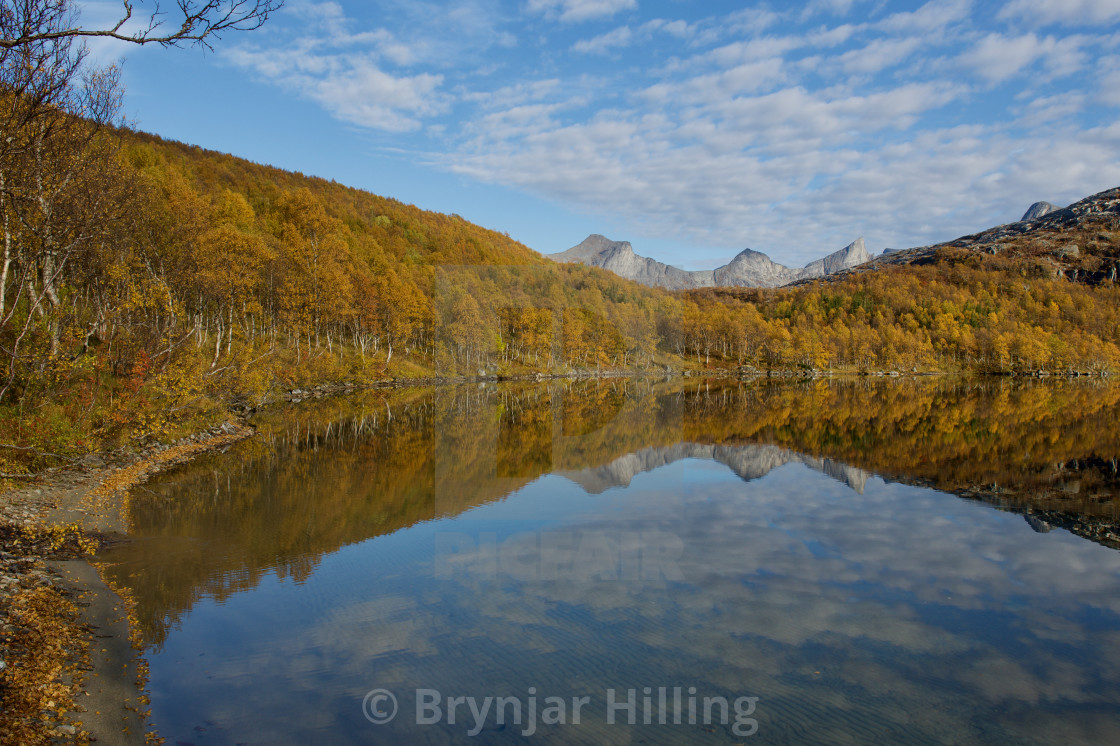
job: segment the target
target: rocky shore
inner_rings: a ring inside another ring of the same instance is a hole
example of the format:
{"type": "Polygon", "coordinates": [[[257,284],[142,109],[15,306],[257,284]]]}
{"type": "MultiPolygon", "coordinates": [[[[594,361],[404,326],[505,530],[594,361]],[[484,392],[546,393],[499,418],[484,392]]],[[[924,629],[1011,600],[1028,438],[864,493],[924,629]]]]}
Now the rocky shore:
{"type": "Polygon", "coordinates": [[[131,604],[103,582],[90,558],[102,543],[122,540],[127,531],[127,490],[165,469],[213,450],[222,450],[254,432],[240,423],[226,422],[168,445],[153,444],[137,452],[124,451],[89,455],[70,467],[48,470],[32,482],[0,494],[0,743],[59,743],[140,744],[148,742],[143,662],[138,656],[139,642],[129,621],[131,604]]]}

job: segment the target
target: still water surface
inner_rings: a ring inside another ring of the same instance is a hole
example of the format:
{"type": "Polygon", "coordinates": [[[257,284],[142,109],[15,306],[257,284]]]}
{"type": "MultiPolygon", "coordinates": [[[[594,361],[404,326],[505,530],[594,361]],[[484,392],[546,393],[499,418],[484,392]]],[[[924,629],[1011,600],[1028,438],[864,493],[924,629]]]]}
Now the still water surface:
{"type": "Polygon", "coordinates": [[[306,403],[259,417],[257,438],[164,477],[133,494],[133,540],[103,553],[114,577],[134,590],[144,628],[154,723],[170,743],[484,743],[535,740],[553,743],[1120,743],[1120,554],[1114,547],[1120,389],[1097,385],[1014,386],[1006,382],[820,383],[781,386],[616,380],[597,384],[513,385],[397,391],[306,403]],[[383,725],[369,720],[394,708],[375,688],[394,694],[397,716],[383,725]],[[449,697],[474,698],[458,704],[451,723],[449,697]]]}

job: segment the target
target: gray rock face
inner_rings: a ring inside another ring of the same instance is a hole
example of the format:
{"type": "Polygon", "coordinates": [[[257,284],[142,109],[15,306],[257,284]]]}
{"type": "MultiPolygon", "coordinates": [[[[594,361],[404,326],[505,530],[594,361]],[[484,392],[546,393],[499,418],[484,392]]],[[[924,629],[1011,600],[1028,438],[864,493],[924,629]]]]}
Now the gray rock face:
{"type": "Polygon", "coordinates": [[[1021,219],[1021,221],[1032,221],[1042,217],[1052,212],[1063,209],[1053,204],[1045,201],[1033,203],[1021,219]]]}
{"type": "Polygon", "coordinates": [[[800,270],[792,269],[771,260],[766,254],[747,249],[738,254],[727,264],[713,271],[713,286],[776,287],[795,281],[800,270]]]}
{"type": "Polygon", "coordinates": [[[636,254],[629,242],[614,242],[600,235],[592,235],[573,248],[546,256],[558,262],[574,262],[605,268],[623,277],[646,285],[677,289],[720,286],[755,287],[777,287],[800,280],[826,276],[861,264],[871,259],[862,237],[840,250],[800,268],[790,268],[773,261],[765,254],[749,249],[742,251],[726,265],[713,270],[687,271],[636,254]]]}
{"type": "Polygon", "coordinates": [[[834,274],[868,261],[871,257],[865,246],[865,240],[861,237],[846,247],[823,258],[807,265],[801,270],[798,279],[806,279],[834,274]]]}
{"type": "Polygon", "coordinates": [[[573,262],[605,268],[623,277],[646,285],[679,288],[693,288],[713,284],[703,282],[703,278],[693,277],[694,273],[679,269],[636,254],[629,242],[612,241],[601,235],[591,235],[577,246],[560,253],[548,255],[552,259],[559,262],[573,262]]]}

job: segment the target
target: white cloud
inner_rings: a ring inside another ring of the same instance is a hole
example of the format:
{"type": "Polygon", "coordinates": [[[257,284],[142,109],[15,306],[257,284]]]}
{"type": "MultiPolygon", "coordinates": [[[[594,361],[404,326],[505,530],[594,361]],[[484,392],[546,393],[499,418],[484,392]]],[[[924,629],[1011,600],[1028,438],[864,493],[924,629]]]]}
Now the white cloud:
{"type": "Polygon", "coordinates": [[[456,0],[438,3],[419,0],[388,4],[379,11],[375,25],[367,27],[370,21],[351,18],[339,3],[299,0],[286,4],[283,13],[293,20],[288,26],[267,24],[261,32],[278,33],[283,29],[290,38],[288,48],[341,50],[370,54],[399,66],[428,66],[452,69],[468,60],[480,59],[484,53],[496,47],[507,48],[517,46],[517,37],[501,27],[502,18],[492,5],[492,0],[456,0]]]}
{"type": "Polygon", "coordinates": [[[311,0],[296,0],[287,4],[287,10],[296,16],[303,19],[316,27],[329,30],[335,36],[347,36],[346,25],[346,14],[339,3],[330,1],[324,2],[315,2],[311,0]]]}
{"type": "Polygon", "coordinates": [[[916,37],[891,39],[876,39],[865,47],[843,53],[837,59],[838,64],[845,72],[866,74],[879,72],[885,69],[899,65],[912,55],[922,44],[922,40],[916,37]]]}
{"type": "Polygon", "coordinates": [[[701,48],[719,43],[729,38],[746,37],[755,36],[788,19],[783,15],[774,12],[765,7],[743,9],[724,15],[700,19],[688,24],[687,37],[691,48],[701,48]]]}
{"type": "Polygon", "coordinates": [[[998,17],[1005,20],[1010,19],[1018,20],[1033,25],[1059,24],[1064,25],[1091,25],[1120,20],[1120,3],[1116,0],[1011,0],[1000,10],[998,17]]]}
{"type": "Polygon", "coordinates": [[[1113,107],[1120,107],[1120,69],[1112,69],[1102,74],[1098,84],[1096,100],[1105,105],[1113,107]]]}
{"type": "Polygon", "coordinates": [[[564,110],[569,104],[559,103],[555,104],[526,104],[488,114],[467,127],[467,134],[474,135],[474,140],[480,147],[491,141],[506,141],[531,138],[537,136],[543,129],[555,129],[560,126],[554,115],[564,110]]]}
{"type": "Polygon", "coordinates": [[[722,67],[765,59],[783,55],[805,45],[806,41],[797,37],[785,36],[766,36],[743,41],[739,41],[719,47],[702,56],[698,57],[696,61],[706,64],[712,64],[722,67]]]}
{"type": "Polygon", "coordinates": [[[1078,92],[1073,92],[1035,98],[1020,110],[1018,123],[1023,126],[1030,127],[1037,127],[1055,122],[1059,122],[1070,119],[1084,110],[1087,100],[1085,94],[1078,92]]]}
{"type": "MultiPolygon", "coordinates": [[[[657,79],[609,110],[602,107],[619,84],[614,80],[588,92],[589,119],[571,109],[521,109],[487,120],[448,162],[453,171],[521,188],[635,226],[631,239],[672,236],[707,246],[758,247],[792,263],[803,263],[865,234],[873,246],[903,247],[948,239],[1008,219],[1006,204],[1019,213],[1033,201],[1056,192],[1070,201],[1120,180],[1120,157],[1091,155],[1092,151],[1120,154],[1120,146],[1098,129],[1089,145],[1074,134],[1088,99],[1077,90],[1045,95],[1047,81],[1087,69],[1092,47],[1108,46],[1097,37],[976,32],[969,0],[949,0],[869,22],[822,26],[797,32],[775,14],[736,14],[750,31],[718,42],[719,18],[690,25],[689,39],[701,49],[652,71],[657,79]],[[1004,83],[1031,70],[1032,97],[987,124],[970,116],[972,87],[945,74],[956,66],[971,70],[986,84],[1004,83]],[[1063,161],[1040,167],[1036,154],[1061,137],[1063,161]],[[846,76],[829,89],[813,76],[835,81],[837,72],[846,76]]],[[[637,47],[661,22],[620,28],[576,45],[584,53],[637,47]]]]}
{"type": "Polygon", "coordinates": [[[475,91],[462,94],[462,99],[476,104],[488,110],[508,110],[522,105],[526,103],[539,101],[551,95],[561,89],[562,81],[556,78],[552,78],[507,86],[491,91],[475,91]]]}
{"type": "Polygon", "coordinates": [[[997,83],[1012,77],[1046,53],[1047,41],[1039,38],[1033,33],[1015,37],[1010,37],[997,33],[990,33],[982,39],[970,50],[959,57],[961,64],[992,83],[997,83]]]}
{"type": "MultiPolygon", "coordinates": [[[[288,30],[287,39],[269,46],[246,45],[225,47],[219,52],[226,60],[308,100],[316,102],[337,119],[363,127],[391,132],[419,131],[425,119],[447,111],[450,97],[441,90],[445,75],[432,72],[398,72],[390,68],[416,66],[433,57],[433,47],[448,55],[450,48],[422,36],[407,41],[387,29],[378,27],[354,31],[355,24],[338,3],[303,0],[289,3],[286,10],[294,20],[292,27],[276,29],[275,34],[288,30]]],[[[471,20],[477,16],[471,2],[462,2],[445,10],[460,19],[465,37],[477,38],[481,35],[493,42],[493,35],[471,20]]]]}
{"type": "Polygon", "coordinates": [[[689,25],[685,22],[680,20],[664,23],[659,27],[668,34],[682,38],[686,37],[689,33],[689,25]]]}
{"type": "Polygon", "coordinates": [[[1047,70],[1053,77],[1058,78],[1075,74],[1087,68],[1090,59],[1084,48],[1094,42],[1089,37],[1081,36],[1071,36],[1055,40],[1047,51],[1045,62],[1047,70]]]}
{"type": "Polygon", "coordinates": [[[503,183],[628,221],[636,230],[627,240],[674,235],[707,245],[759,248],[791,263],[803,263],[865,234],[874,247],[919,245],[950,239],[1016,217],[1011,214],[1048,195],[1071,201],[1120,182],[1120,126],[1076,133],[1070,122],[1080,108],[1078,95],[1037,100],[1024,109],[1022,124],[1047,124],[1048,130],[1014,137],[998,125],[968,125],[903,133],[925,114],[969,95],[966,86],[943,83],[910,83],[890,90],[833,99],[798,86],[763,95],[727,96],[724,77],[713,75],[649,87],[640,99],[659,113],[641,110],[601,115],[590,122],[562,124],[539,117],[516,140],[482,136],[451,160],[452,169],[481,179],[503,183]],[[813,192],[805,191],[815,175],[813,192]]]}
{"type": "Polygon", "coordinates": [[[581,40],[572,45],[572,51],[590,54],[606,54],[616,49],[629,46],[634,36],[629,26],[622,26],[612,31],[587,40],[581,40]]]}
{"type": "MultiPolygon", "coordinates": [[[[845,44],[860,31],[860,27],[846,24],[836,27],[815,29],[801,35],[783,34],[772,34],[762,35],[761,31],[747,38],[725,43],[682,60],[676,58],[659,73],[679,73],[707,68],[728,68],[746,62],[752,62],[775,57],[788,58],[797,52],[809,49],[817,52],[826,53],[845,44]]],[[[788,61],[789,66],[797,65],[797,61],[788,61]]],[[[717,41],[713,36],[707,43],[713,43],[717,41]]]]}
{"type": "Polygon", "coordinates": [[[1073,36],[1057,39],[1053,36],[1039,37],[1033,33],[1011,37],[996,33],[990,33],[984,37],[972,48],[960,56],[959,63],[993,84],[1003,82],[1032,66],[1037,61],[1042,61],[1046,74],[1037,78],[1055,78],[1069,76],[1086,68],[1089,60],[1083,48],[1093,41],[1087,37],[1073,36]]]}
{"type": "Polygon", "coordinates": [[[443,87],[447,73],[479,58],[489,49],[515,47],[517,38],[500,27],[501,18],[490,0],[465,0],[436,4],[415,0],[405,3],[389,4],[377,14],[376,23],[394,23],[393,30],[349,17],[341,3],[291,0],[282,13],[287,23],[271,23],[245,45],[220,47],[219,54],[238,67],[248,69],[275,84],[319,104],[337,119],[363,127],[391,132],[419,131],[426,123],[428,132],[434,132],[428,119],[448,112],[454,99],[443,87]],[[270,39],[267,47],[257,39],[270,39]]]}
{"type": "Polygon", "coordinates": [[[802,18],[808,18],[816,15],[825,14],[842,17],[850,14],[853,8],[860,4],[868,2],[866,0],[813,0],[806,7],[802,14],[802,18]]]}
{"type": "Polygon", "coordinates": [[[609,54],[620,49],[651,41],[656,34],[663,34],[680,39],[689,38],[695,30],[683,21],[666,21],[662,19],[652,19],[633,29],[626,25],[590,39],[577,41],[571,48],[573,51],[590,54],[609,54]]]}
{"type": "Polygon", "coordinates": [[[724,17],[718,19],[718,25],[723,28],[726,33],[737,34],[758,34],[783,20],[783,15],[772,11],[765,7],[756,7],[748,8],[733,12],[724,17]]]}
{"type": "Polygon", "coordinates": [[[971,10],[971,0],[932,0],[914,11],[894,13],[876,25],[882,30],[892,32],[930,34],[955,23],[963,21],[969,17],[971,10]]]}
{"type": "Polygon", "coordinates": [[[406,131],[420,127],[420,118],[440,112],[444,108],[435,92],[443,80],[442,76],[427,74],[400,77],[389,75],[368,62],[356,61],[348,69],[320,80],[294,80],[293,84],[306,96],[323,104],[328,110],[341,119],[361,126],[392,131],[406,131]]]}
{"type": "Polygon", "coordinates": [[[882,130],[907,128],[917,116],[945,105],[961,94],[963,88],[944,84],[920,84],[916,83],[881,92],[832,98],[824,94],[811,92],[802,87],[785,88],[762,96],[748,96],[727,100],[719,96],[709,96],[708,114],[724,123],[724,128],[755,133],[771,150],[785,152],[805,145],[807,141],[832,144],[855,140],[882,130]]]}
{"type": "Polygon", "coordinates": [[[250,69],[307,99],[319,102],[329,113],[344,121],[368,128],[399,132],[418,129],[421,124],[420,118],[443,111],[447,105],[437,90],[443,81],[442,76],[429,74],[396,76],[383,71],[370,58],[360,55],[323,55],[304,50],[290,52],[262,51],[240,48],[226,52],[226,58],[237,66],[250,69]]]}
{"type": "Polygon", "coordinates": [[[805,37],[806,45],[818,49],[827,49],[844,44],[863,28],[856,25],[844,24],[836,27],[817,29],[805,37]]]}
{"type": "Polygon", "coordinates": [[[769,90],[786,79],[781,58],[768,59],[747,62],[717,73],[697,76],[678,82],[654,84],[637,93],[637,98],[643,101],[671,108],[677,108],[687,105],[707,109],[731,106],[738,96],[769,90]]]}
{"type": "MultiPolygon", "coordinates": [[[[754,246],[772,250],[790,246],[814,247],[793,257],[797,261],[813,259],[822,243],[839,249],[858,235],[847,210],[823,211],[793,222],[775,221],[775,206],[801,195],[811,174],[826,175],[826,183],[841,183],[867,159],[849,147],[866,135],[907,126],[925,111],[944,105],[960,94],[960,88],[937,84],[915,84],[880,93],[829,100],[798,87],[759,96],[727,97],[727,74],[686,80],[675,89],[660,88],[647,96],[666,101],[666,111],[659,116],[601,116],[586,124],[555,125],[539,118],[531,134],[516,140],[480,139],[453,160],[453,169],[489,181],[511,182],[536,193],[620,215],[642,225],[647,235],[685,232],[690,239],[730,246],[754,246]]],[[[900,194],[898,180],[890,188],[900,194]]]]}
{"type": "Polygon", "coordinates": [[[564,22],[575,22],[598,18],[613,16],[624,10],[632,10],[637,8],[637,0],[529,0],[527,8],[532,12],[541,13],[549,17],[555,17],[564,22]]]}

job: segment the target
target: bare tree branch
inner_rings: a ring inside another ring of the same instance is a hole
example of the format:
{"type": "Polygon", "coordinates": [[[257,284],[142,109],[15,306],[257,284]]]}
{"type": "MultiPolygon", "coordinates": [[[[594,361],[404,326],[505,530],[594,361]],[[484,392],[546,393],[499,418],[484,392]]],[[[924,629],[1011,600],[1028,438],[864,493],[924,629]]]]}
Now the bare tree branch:
{"type": "Polygon", "coordinates": [[[77,461],[77,459],[59,454],[39,450],[33,447],[24,446],[20,446],[12,444],[0,443],[0,448],[5,448],[31,452],[42,457],[53,457],[65,460],[71,462],[77,461]]]}
{"type": "Polygon", "coordinates": [[[174,0],[175,11],[165,11],[158,0],[153,3],[150,11],[136,10],[146,4],[145,0],[123,0],[119,18],[115,23],[104,28],[86,28],[78,24],[60,28],[46,28],[35,20],[44,14],[44,5],[47,12],[71,5],[69,0],[13,0],[0,7],[0,26],[4,30],[0,42],[0,49],[11,49],[48,41],[86,37],[110,38],[139,45],[156,44],[166,47],[171,46],[198,45],[211,48],[210,39],[220,39],[223,33],[230,31],[247,31],[259,28],[271,15],[282,7],[284,0],[174,0]],[[138,16],[147,19],[138,30],[129,32],[125,28],[138,16]]]}

